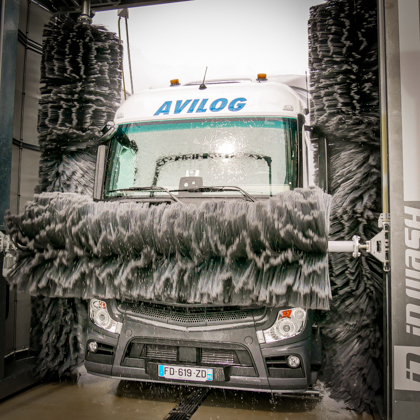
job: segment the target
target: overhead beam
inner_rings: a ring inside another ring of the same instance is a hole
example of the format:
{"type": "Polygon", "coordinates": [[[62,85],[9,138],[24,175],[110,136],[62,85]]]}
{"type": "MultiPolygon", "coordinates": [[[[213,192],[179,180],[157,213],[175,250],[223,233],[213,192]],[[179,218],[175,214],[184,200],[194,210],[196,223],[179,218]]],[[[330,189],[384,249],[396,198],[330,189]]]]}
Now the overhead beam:
{"type": "MultiPolygon", "coordinates": [[[[122,8],[126,8],[171,3],[189,1],[193,0],[145,0],[141,1],[137,0],[104,1],[98,1],[92,0],[90,7],[93,12],[99,11],[114,10],[122,8]]],[[[83,4],[82,0],[72,1],[70,6],[68,1],[57,1],[37,0],[38,3],[56,15],[75,13],[82,13],[83,4]]]]}

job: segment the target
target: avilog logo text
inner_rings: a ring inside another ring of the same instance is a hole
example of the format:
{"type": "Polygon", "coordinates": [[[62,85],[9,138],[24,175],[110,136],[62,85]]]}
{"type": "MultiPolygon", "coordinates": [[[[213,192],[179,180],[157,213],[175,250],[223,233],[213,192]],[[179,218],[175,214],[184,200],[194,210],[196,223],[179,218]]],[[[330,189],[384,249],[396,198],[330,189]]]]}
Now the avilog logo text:
{"type": "Polygon", "coordinates": [[[153,116],[175,114],[180,114],[184,111],[189,114],[194,113],[217,112],[221,111],[227,107],[229,111],[234,112],[240,111],[245,107],[247,99],[242,97],[233,99],[229,102],[227,98],[219,98],[213,101],[208,105],[209,99],[199,99],[188,99],[184,101],[178,99],[172,109],[172,101],[165,101],[153,116]]]}

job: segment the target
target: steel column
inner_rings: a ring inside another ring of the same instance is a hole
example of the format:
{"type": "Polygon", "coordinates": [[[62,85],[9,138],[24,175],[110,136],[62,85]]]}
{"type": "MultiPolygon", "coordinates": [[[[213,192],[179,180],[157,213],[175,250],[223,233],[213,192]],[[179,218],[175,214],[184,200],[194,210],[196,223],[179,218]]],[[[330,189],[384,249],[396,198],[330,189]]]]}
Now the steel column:
{"type": "Polygon", "coordinates": [[[10,186],[11,172],[14,107],[16,62],[17,54],[18,32],[19,0],[1,0],[0,37],[0,54],[1,58],[0,75],[0,151],[0,229],[4,230],[4,213],[9,208],[10,200],[10,186]]]}
{"type": "Polygon", "coordinates": [[[389,351],[387,377],[387,385],[390,389],[390,396],[388,418],[395,420],[418,420],[420,409],[420,170],[420,123],[418,119],[420,104],[420,86],[418,82],[418,70],[420,66],[420,13],[418,0],[380,0],[384,16],[382,24],[385,41],[385,62],[381,62],[381,69],[385,71],[385,86],[382,91],[386,98],[389,165],[389,183],[391,266],[387,313],[389,323],[387,341],[389,351]]]}

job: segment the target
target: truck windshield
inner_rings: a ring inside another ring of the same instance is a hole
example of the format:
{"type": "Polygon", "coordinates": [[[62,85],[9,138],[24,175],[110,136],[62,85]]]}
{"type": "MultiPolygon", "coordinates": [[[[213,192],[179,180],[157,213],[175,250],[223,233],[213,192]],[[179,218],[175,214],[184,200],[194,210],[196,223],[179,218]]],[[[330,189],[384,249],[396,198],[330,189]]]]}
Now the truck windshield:
{"type": "MultiPolygon", "coordinates": [[[[144,122],[120,125],[112,140],[107,169],[105,189],[105,197],[154,195],[159,196],[166,193],[160,191],[140,190],[147,187],[163,187],[177,195],[183,190],[193,187],[222,186],[236,186],[253,195],[268,195],[295,188],[297,179],[297,170],[296,119],[286,118],[261,117],[259,118],[241,118],[144,122]]],[[[238,193],[209,190],[199,195],[238,195],[238,193]]]]}

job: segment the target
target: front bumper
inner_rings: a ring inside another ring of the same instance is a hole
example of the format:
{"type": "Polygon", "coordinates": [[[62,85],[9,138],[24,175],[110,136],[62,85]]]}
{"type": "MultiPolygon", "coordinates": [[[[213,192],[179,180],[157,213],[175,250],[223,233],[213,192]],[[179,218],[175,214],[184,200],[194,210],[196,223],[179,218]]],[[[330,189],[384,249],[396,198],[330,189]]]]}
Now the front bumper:
{"type": "Polygon", "coordinates": [[[317,373],[314,369],[314,348],[320,344],[309,321],[304,333],[292,339],[270,344],[259,344],[254,325],[249,325],[206,328],[185,328],[175,329],[169,326],[145,323],[125,317],[121,335],[107,333],[90,323],[87,338],[87,343],[93,340],[99,344],[100,351],[92,354],[87,348],[85,366],[89,373],[129,380],[201,386],[230,389],[275,392],[304,392],[310,389],[317,379],[317,373]],[[190,380],[177,380],[158,377],[158,364],[181,366],[205,367],[213,369],[213,381],[201,382],[190,380]],[[298,356],[301,362],[300,367],[294,369],[287,366],[286,360],[289,355],[298,356]]]}

